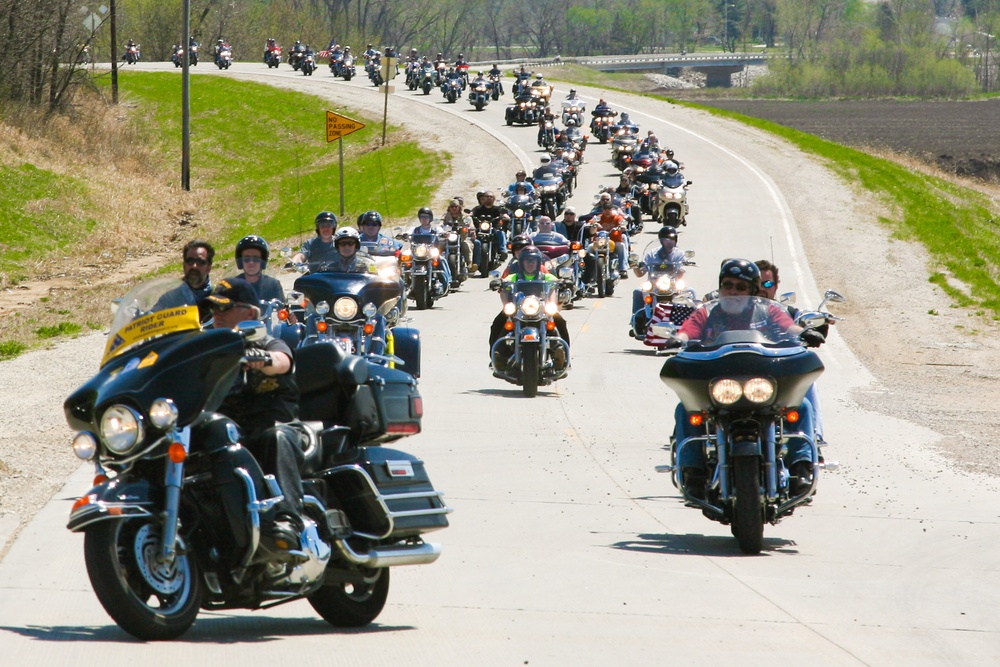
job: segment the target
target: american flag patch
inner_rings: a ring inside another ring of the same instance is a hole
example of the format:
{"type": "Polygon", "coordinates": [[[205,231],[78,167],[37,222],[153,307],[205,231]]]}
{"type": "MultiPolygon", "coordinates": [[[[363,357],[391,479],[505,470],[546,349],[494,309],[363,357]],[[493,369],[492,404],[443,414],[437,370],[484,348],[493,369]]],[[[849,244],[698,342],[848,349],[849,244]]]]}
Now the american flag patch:
{"type": "Polygon", "coordinates": [[[680,303],[657,303],[654,310],[652,317],[647,327],[643,343],[648,346],[657,347],[663,347],[667,339],[652,334],[652,325],[664,322],[669,322],[679,327],[695,310],[696,306],[680,303]]]}

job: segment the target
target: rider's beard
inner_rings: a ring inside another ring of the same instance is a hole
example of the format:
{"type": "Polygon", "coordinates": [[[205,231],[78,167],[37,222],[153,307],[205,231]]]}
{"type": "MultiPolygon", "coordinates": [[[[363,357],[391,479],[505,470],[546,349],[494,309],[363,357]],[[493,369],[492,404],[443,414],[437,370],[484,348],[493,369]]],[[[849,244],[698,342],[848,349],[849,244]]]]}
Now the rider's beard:
{"type": "Polygon", "coordinates": [[[719,298],[719,306],[727,315],[735,315],[740,313],[746,305],[747,300],[746,297],[734,296],[724,296],[719,298]]]}
{"type": "Polygon", "coordinates": [[[190,269],[185,275],[185,282],[192,288],[198,288],[202,287],[205,281],[201,273],[194,269],[190,269]]]}

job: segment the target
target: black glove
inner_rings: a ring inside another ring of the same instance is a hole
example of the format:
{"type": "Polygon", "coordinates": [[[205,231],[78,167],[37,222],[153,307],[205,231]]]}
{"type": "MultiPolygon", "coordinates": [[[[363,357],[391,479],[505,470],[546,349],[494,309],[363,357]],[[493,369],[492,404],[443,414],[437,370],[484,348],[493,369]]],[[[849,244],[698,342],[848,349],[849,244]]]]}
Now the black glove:
{"type": "Polygon", "coordinates": [[[244,359],[248,362],[264,361],[264,366],[271,366],[273,363],[273,359],[268,351],[260,348],[250,347],[245,350],[244,359]]]}
{"type": "Polygon", "coordinates": [[[825,342],[825,338],[822,333],[814,329],[806,329],[800,334],[800,338],[805,345],[809,347],[818,347],[825,342]]]}
{"type": "Polygon", "coordinates": [[[667,339],[664,344],[664,349],[672,349],[679,348],[683,346],[684,341],[676,337],[667,339]]]}

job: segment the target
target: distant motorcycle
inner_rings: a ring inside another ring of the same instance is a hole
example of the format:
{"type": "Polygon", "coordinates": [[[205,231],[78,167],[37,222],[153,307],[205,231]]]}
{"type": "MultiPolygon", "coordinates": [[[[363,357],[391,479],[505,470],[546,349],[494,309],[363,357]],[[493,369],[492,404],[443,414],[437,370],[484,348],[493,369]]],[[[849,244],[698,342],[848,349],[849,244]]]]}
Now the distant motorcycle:
{"type": "Polygon", "coordinates": [[[481,111],[489,102],[490,98],[490,86],[486,83],[481,82],[470,88],[469,98],[469,102],[475,107],[477,111],[481,111]]]}
{"type": "Polygon", "coordinates": [[[124,54],[122,58],[126,64],[135,64],[140,61],[141,57],[140,47],[137,43],[130,46],[127,46],[124,54]]]}
{"type": "Polygon", "coordinates": [[[279,46],[275,46],[267,49],[265,53],[264,61],[268,68],[278,68],[282,60],[282,48],[279,46]]]}
{"type": "Polygon", "coordinates": [[[233,56],[231,48],[227,45],[224,45],[218,53],[216,57],[216,63],[219,69],[228,70],[233,62],[233,56]]]}
{"type": "Polygon", "coordinates": [[[315,72],[318,67],[315,58],[315,54],[311,51],[307,51],[301,60],[300,67],[301,72],[306,76],[310,76],[315,72]]]}

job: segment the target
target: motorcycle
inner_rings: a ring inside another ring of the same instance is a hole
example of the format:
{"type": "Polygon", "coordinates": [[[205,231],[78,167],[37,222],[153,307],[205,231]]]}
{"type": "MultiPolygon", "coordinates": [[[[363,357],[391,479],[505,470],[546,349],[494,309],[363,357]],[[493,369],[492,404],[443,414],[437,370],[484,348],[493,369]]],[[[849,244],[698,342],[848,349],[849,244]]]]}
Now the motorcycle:
{"type": "Polygon", "coordinates": [[[536,280],[501,283],[500,289],[506,289],[510,297],[503,309],[508,318],[507,334],[495,342],[491,350],[494,368],[493,376],[522,387],[525,397],[536,397],[538,387],[547,385],[567,376],[570,364],[568,343],[561,338],[556,327],[554,317],[558,312],[556,297],[556,283],[536,280]]]}
{"type": "Polygon", "coordinates": [[[434,70],[430,68],[423,68],[421,71],[420,87],[424,95],[429,95],[430,91],[436,86],[436,74],[434,70]]]}
{"type": "MultiPolygon", "coordinates": [[[[763,328],[718,331],[713,341],[690,341],[675,355],[666,360],[659,375],[666,386],[676,392],[697,434],[672,444],[672,464],[657,467],[658,472],[671,473],[673,483],[681,492],[686,505],[700,509],[707,518],[729,526],[743,553],[756,554],[762,550],[764,523],[776,524],[799,507],[812,501],[821,469],[836,469],[836,464],[822,462],[813,433],[805,433],[800,429],[801,407],[807,391],[825,369],[817,354],[804,346],[798,338],[763,328]],[[703,448],[707,475],[704,489],[696,488],[684,478],[678,462],[686,447],[703,448]],[[810,457],[804,474],[792,475],[782,456],[793,447],[807,450],[810,457]]],[[[797,321],[806,328],[814,328],[827,321],[823,313],[804,313],[797,321]]],[[[767,309],[778,305],[760,297],[725,297],[750,302],[748,308],[767,309]]],[[[725,301],[721,299],[703,304],[701,308],[713,310],[725,301]]],[[[664,323],[657,334],[669,336],[674,327],[664,323]]]]}
{"type": "Polygon", "coordinates": [[[611,128],[614,123],[614,117],[618,113],[611,111],[604,111],[593,117],[590,126],[592,134],[598,139],[601,144],[606,144],[610,138],[611,132],[611,128]]]}
{"type": "Polygon", "coordinates": [[[305,53],[304,47],[300,47],[301,50],[297,50],[293,45],[293,49],[288,59],[288,63],[292,66],[293,71],[297,71],[300,69],[305,53]]]}
{"type": "Polygon", "coordinates": [[[373,85],[377,87],[383,84],[382,67],[380,54],[377,54],[368,61],[365,68],[369,78],[373,85]]]}
{"type": "Polygon", "coordinates": [[[576,300],[582,298],[584,291],[580,278],[581,272],[581,266],[585,252],[578,243],[572,243],[568,245],[558,245],[538,244],[539,251],[548,259],[547,264],[550,272],[558,278],[557,288],[557,299],[560,309],[572,309],[576,300]]]}
{"type": "Polygon", "coordinates": [[[537,205],[540,209],[540,214],[547,216],[555,221],[566,199],[566,192],[562,177],[553,172],[545,172],[542,178],[535,178],[533,184],[538,195],[537,205]]]}
{"type": "MultiPolygon", "coordinates": [[[[678,277],[683,267],[696,265],[693,260],[694,251],[689,250],[684,252],[684,259],[679,265],[664,263],[653,266],[645,266],[647,273],[645,279],[639,289],[642,300],[642,308],[633,313],[630,322],[629,336],[641,341],[646,345],[660,349],[666,345],[666,339],[652,335],[650,327],[653,323],[668,322],[678,327],[692,314],[697,305],[695,292],[687,287],[683,277],[678,277]]],[[[660,241],[656,240],[648,244],[642,256],[647,257],[660,247],[660,241]]]]}
{"type": "Polygon", "coordinates": [[[282,48],[279,46],[268,48],[265,53],[264,61],[268,68],[278,68],[282,59],[282,48]]]}
{"type": "Polygon", "coordinates": [[[465,222],[457,223],[442,223],[444,234],[447,241],[445,252],[445,259],[448,263],[452,278],[450,288],[454,290],[459,288],[468,277],[468,266],[462,252],[462,243],[468,236],[471,230],[465,222]]]}
{"type": "Polygon", "coordinates": [[[493,101],[497,101],[502,94],[503,96],[503,89],[501,77],[498,75],[489,75],[488,78],[490,85],[491,96],[493,101]]]}
{"type": "Polygon", "coordinates": [[[135,64],[140,61],[141,58],[140,45],[134,44],[128,47],[127,45],[123,58],[126,64],[135,64]]]}
{"type": "Polygon", "coordinates": [[[318,66],[316,65],[315,54],[311,51],[309,51],[304,54],[300,64],[300,69],[304,76],[311,76],[316,70],[318,66]]]}
{"type": "Polygon", "coordinates": [[[538,112],[536,99],[530,94],[518,94],[515,98],[514,103],[506,108],[505,113],[505,120],[507,125],[510,126],[516,123],[522,125],[533,125],[537,123],[538,112]]]}
{"type": "Polygon", "coordinates": [[[340,627],[366,626],[380,614],[387,599],[391,566],[433,563],[441,547],[422,541],[425,533],[447,527],[448,508],[432,486],[421,460],[401,451],[380,446],[421,430],[422,404],[413,376],[347,354],[335,344],[313,344],[294,351],[302,421],[291,425],[301,438],[305,460],[302,472],[304,507],[300,551],[276,551],[261,541],[261,522],[273,519],[274,507],[282,498],[280,488],[242,445],[239,426],[216,411],[240,374],[247,343],[265,336],[264,322],[242,322],[237,329],[202,329],[192,293],[178,279],[161,278],[138,285],[120,300],[98,373],[66,399],[63,411],[74,431],[73,453],[96,466],[94,485],[72,505],[67,528],[84,534],[84,556],[88,575],[99,602],[122,629],[143,641],[179,638],[194,622],[200,609],[263,608],[303,598],[330,624],[340,627]],[[188,299],[162,299],[187,290],[188,299]]]}
{"type": "Polygon", "coordinates": [[[345,54],[341,63],[339,76],[341,76],[344,81],[351,81],[356,74],[355,59],[353,55],[345,54]]]}
{"type": "Polygon", "coordinates": [[[402,251],[400,257],[400,263],[404,280],[407,287],[409,297],[413,299],[417,310],[423,310],[431,307],[434,301],[447,295],[450,289],[449,283],[445,278],[442,262],[441,252],[438,246],[438,234],[403,234],[396,237],[398,239],[409,242],[409,248],[402,251]]]}
{"type": "Polygon", "coordinates": [[[674,174],[665,174],[660,180],[660,187],[656,190],[657,201],[656,205],[659,219],[665,224],[677,227],[686,224],[686,217],[688,213],[687,191],[689,186],[694,182],[690,180],[685,181],[681,174],[678,172],[674,174]]]}
{"type": "Polygon", "coordinates": [[[442,87],[442,92],[448,103],[454,103],[462,96],[462,91],[461,80],[457,78],[450,78],[445,81],[442,87]]]}
{"type": "Polygon", "coordinates": [[[567,105],[564,104],[562,112],[562,122],[564,126],[574,125],[579,126],[582,121],[582,116],[585,112],[585,104],[581,101],[567,105]]]}
{"type": "Polygon", "coordinates": [[[228,70],[233,62],[233,57],[231,49],[226,44],[219,52],[216,58],[216,63],[218,68],[228,70]]]}
{"type": "Polygon", "coordinates": [[[189,47],[190,61],[191,66],[197,66],[199,59],[199,51],[200,47],[198,44],[194,44],[189,47]]]}
{"type": "Polygon", "coordinates": [[[493,219],[482,217],[476,217],[473,222],[480,245],[480,262],[479,267],[480,277],[486,278],[492,270],[497,269],[501,264],[505,255],[504,248],[500,247],[499,241],[495,242],[495,235],[494,230],[503,226],[503,221],[499,218],[493,219]]]}
{"type": "Polygon", "coordinates": [[[600,298],[613,295],[620,275],[619,259],[614,253],[615,244],[621,242],[621,232],[617,229],[610,233],[599,227],[591,239],[591,243],[586,251],[593,268],[587,284],[587,291],[595,293],[600,298]]]}
{"type": "Polygon", "coordinates": [[[612,162],[616,168],[620,171],[624,170],[629,164],[632,156],[635,152],[638,146],[638,142],[635,135],[622,128],[616,131],[612,140],[612,162]]]}
{"type": "Polygon", "coordinates": [[[533,211],[535,203],[534,199],[528,195],[516,194],[508,197],[504,204],[507,213],[507,217],[505,233],[509,239],[516,235],[534,230],[533,211]]]}
{"type": "Polygon", "coordinates": [[[184,49],[182,46],[177,46],[174,50],[171,56],[171,61],[175,66],[175,68],[183,67],[184,49]]]}
{"type": "Polygon", "coordinates": [[[546,119],[543,126],[540,137],[536,143],[547,151],[551,151],[555,143],[555,129],[553,121],[546,119]]]}
{"type": "Polygon", "coordinates": [[[469,102],[475,107],[477,111],[481,111],[488,103],[490,98],[490,89],[489,84],[481,82],[471,88],[469,95],[469,102]]]}

